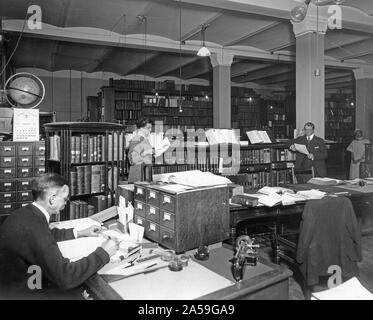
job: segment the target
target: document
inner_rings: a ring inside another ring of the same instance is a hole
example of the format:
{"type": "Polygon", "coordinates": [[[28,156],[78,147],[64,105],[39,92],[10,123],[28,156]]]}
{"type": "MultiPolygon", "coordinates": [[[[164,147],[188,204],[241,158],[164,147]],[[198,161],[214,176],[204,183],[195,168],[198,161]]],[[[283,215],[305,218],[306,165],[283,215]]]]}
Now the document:
{"type": "Polygon", "coordinates": [[[309,153],[307,147],[304,145],[295,143],[294,145],[297,152],[299,152],[303,154],[308,155],[309,153]]]}
{"type": "Polygon", "coordinates": [[[274,193],[270,195],[263,195],[259,197],[258,202],[268,207],[272,207],[281,203],[282,203],[282,196],[278,194],[274,193]]]}
{"type": "Polygon", "coordinates": [[[59,222],[55,222],[50,224],[50,228],[67,229],[73,228],[77,230],[78,231],[86,229],[92,226],[93,226],[101,227],[101,224],[93,219],[89,218],[82,218],[80,219],[76,219],[59,222]]]}
{"type": "Polygon", "coordinates": [[[163,153],[167,151],[167,150],[171,145],[171,144],[168,138],[166,136],[161,142],[156,144],[154,148],[155,148],[155,157],[157,157],[163,154],[163,153]]]}
{"type": "Polygon", "coordinates": [[[268,135],[266,131],[262,130],[252,130],[247,132],[246,132],[251,144],[264,143],[272,143],[272,142],[268,135]]]}
{"type": "Polygon", "coordinates": [[[68,259],[72,262],[76,261],[87,256],[95,251],[105,240],[103,237],[85,237],[81,238],[75,239],[70,240],[57,242],[57,244],[62,254],[62,256],[68,259]]]}

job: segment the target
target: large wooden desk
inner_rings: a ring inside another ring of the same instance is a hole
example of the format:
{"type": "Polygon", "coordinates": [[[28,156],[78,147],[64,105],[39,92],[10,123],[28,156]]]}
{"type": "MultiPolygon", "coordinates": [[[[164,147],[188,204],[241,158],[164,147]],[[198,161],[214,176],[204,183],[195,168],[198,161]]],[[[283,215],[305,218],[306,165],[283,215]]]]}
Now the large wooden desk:
{"type": "MultiPolygon", "coordinates": [[[[292,274],[291,271],[283,267],[275,265],[259,257],[259,262],[257,266],[253,267],[247,266],[243,281],[226,287],[217,291],[198,297],[197,299],[221,300],[240,299],[266,299],[270,300],[285,299],[289,299],[289,278],[292,274]]],[[[229,280],[234,281],[230,270],[231,264],[230,260],[233,256],[232,250],[224,246],[210,251],[210,259],[206,261],[195,261],[212,271],[229,280]]],[[[85,285],[88,291],[97,299],[123,299],[101,276],[97,274],[86,281],[85,285]]],[[[173,290],[177,290],[177,283],[168,283],[163,285],[173,285],[173,290]]],[[[152,277],[157,277],[157,271],[152,273],[152,277]]],[[[155,290],[150,285],[148,290],[155,290]]],[[[136,288],[128,288],[128,290],[136,290],[136,288]]],[[[172,291],[169,296],[172,297],[172,291]]]]}

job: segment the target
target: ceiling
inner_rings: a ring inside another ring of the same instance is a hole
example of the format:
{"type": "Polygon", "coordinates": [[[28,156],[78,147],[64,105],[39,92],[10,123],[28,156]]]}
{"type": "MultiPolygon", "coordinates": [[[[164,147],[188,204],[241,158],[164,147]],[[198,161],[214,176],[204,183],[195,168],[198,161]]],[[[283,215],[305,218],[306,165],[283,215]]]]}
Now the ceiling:
{"type": "MultiPolygon", "coordinates": [[[[228,4],[239,1],[214,1],[218,3],[225,3],[224,7],[211,7],[212,0],[207,1],[208,5],[172,0],[81,0],[36,0],[32,2],[42,7],[42,20],[55,34],[45,35],[24,31],[17,46],[17,42],[20,33],[7,26],[6,21],[18,21],[22,27],[26,12],[28,0],[1,0],[0,11],[8,40],[8,53],[17,47],[11,62],[16,68],[27,67],[35,67],[52,71],[69,69],[88,72],[106,71],[123,76],[142,74],[155,78],[170,77],[181,78],[185,80],[200,79],[210,80],[212,76],[212,68],[209,58],[198,58],[190,48],[201,46],[200,26],[205,23],[210,25],[205,32],[207,47],[222,48],[238,48],[246,54],[235,56],[232,66],[232,81],[242,85],[255,85],[269,87],[279,87],[291,90],[295,88],[295,39],[291,22],[286,18],[262,14],[245,12],[227,8],[228,4]],[[159,49],[151,45],[153,40],[166,45],[159,49]],[[101,41],[87,40],[92,34],[97,34],[101,41]],[[120,42],[108,41],[114,35],[122,38],[120,42]],[[146,15],[146,21],[140,22],[137,15],[146,15]],[[180,38],[183,42],[180,46],[180,38]]],[[[325,36],[325,56],[338,63],[326,67],[326,86],[330,89],[341,89],[353,87],[353,74],[350,67],[342,67],[345,62],[357,62],[373,66],[373,33],[352,28],[344,28],[340,30],[328,30],[325,36]]],[[[368,17],[373,14],[373,0],[346,0],[341,7],[350,6],[358,9],[360,14],[368,17]]],[[[298,1],[285,0],[293,7],[298,1]]],[[[258,7],[262,1],[257,1],[258,7]]]]}

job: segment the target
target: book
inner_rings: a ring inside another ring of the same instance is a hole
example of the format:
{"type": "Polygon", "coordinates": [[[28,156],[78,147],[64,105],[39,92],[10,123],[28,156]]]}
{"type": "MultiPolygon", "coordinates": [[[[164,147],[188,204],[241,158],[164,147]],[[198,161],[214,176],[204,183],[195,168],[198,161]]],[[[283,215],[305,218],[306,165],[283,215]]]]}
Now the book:
{"type": "Polygon", "coordinates": [[[242,194],[240,195],[236,195],[232,197],[231,202],[237,204],[238,204],[249,207],[253,207],[257,206],[259,202],[258,200],[259,199],[248,194],[242,194]]]}
{"type": "Polygon", "coordinates": [[[84,194],[90,194],[91,192],[91,180],[92,170],[92,166],[88,165],[84,166],[84,179],[83,183],[84,187],[83,186],[84,194]]]}
{"type": "Polygon", "coordinates": [[[70,192],[72,196],[76,195],[77,193],[77,172],[75,171],[70,171],[70,192]]]}
{"type": "Polygon", "coordinates": [[[262,130],[253,130],[245,132],[247,135],[251,144],[264,143],[272,143],[272,142],[266,131],[262,130]]]}
{"type": "Polygon", "coordinates": [[[77,173],[77,194],[84,194],[84,166],[78,166],[76,167],[77,173]]]}
{"type": "Polygon", "coordinates": [[[101,180],[101,175],[100,171],[101,167],[100,165],[92,165],[91,176],[91,193],[97,193],[101,192],[101,183],[100,178],[101,180]]]}

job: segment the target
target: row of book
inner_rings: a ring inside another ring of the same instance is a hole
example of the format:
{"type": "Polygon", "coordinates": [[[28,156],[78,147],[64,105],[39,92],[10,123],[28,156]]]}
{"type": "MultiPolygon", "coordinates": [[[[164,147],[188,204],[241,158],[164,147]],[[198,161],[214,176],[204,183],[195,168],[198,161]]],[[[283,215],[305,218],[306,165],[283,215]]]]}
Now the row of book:
{"type": "Polygon", "coordinates": [[[288,149],[282,149],[272,148],[271,151],[271,160],[272,162],[283,161],[295,161],[295,153],[291,151],[288,149]]]}
{"type": "Polygon", "coordinates": [[[106,177],[106,166],[102,164],[98,164],[96,165],[91,165],[79,166],[73,167],[70,173],[70,191],[72,196],[86,194],[99,193],[105,191],[106,177]]]}
{"type": "Polygon", "coordinates": [[[115,110],[115,119],[118,120],[136,120],[142,117],[142,112],[137,110],[115,110]]]}
{"type": "Polygon", "coordinates": [[[242,165],[259,164],[266,163],[270,163],[271,161],[271,150],[273,150],[269,148],[265,148],[263,149],[244,150],[240,150],[240,155],[236,153],[233,155],[237,156],[235,157],[240,156],[240,163],[242,165]]]}
{"type": "Polygon", "coordinates": [[[239,114],[244,113],[260,114],[261,110],[261,106],[258,104],[240,105],[239,105],[232,103],[232,111],[237,111],[239,114]]]}
{"type": "Polygon", "coordinates": [[[127,100],[133,100],[139,102],[141,107],[141,102],[143,98],[143,94],[141,92],[125,91],[117,91],[115,95],[117,100],[116,101],[116,106],[118,102],[121,103],[130,102],[128,101],[124,101],[127,100]]]}
{"type": "Polygon", "coordinates": [[[76,200],[70,202],[69,211],[69,219],[74,219],[85,218],[102,211],[108,208],[110,200],[108,196],[102,195],[97,195],[89,198],[88,201],[76,200]]]}
{"type": "Polygon", "coordinates": [[[136,110],[140,110],[142,109],[142,105],[141,101],[137,101],[121,100],[116,100],[115,103],[115,109],[118,110],[129,110],[127,109],[136,110]]]}
{"type": "Polygon", "coordinates": [[[204,172],[219,173],[220,173],[219,165],[217,163],[213,163],[205,164],[200,163],[198,164],[181,164],[162,166],[154,166],[153,169],[153,174],[160,174],[177,172],[195,170],[199,170],[204,172]]]}

